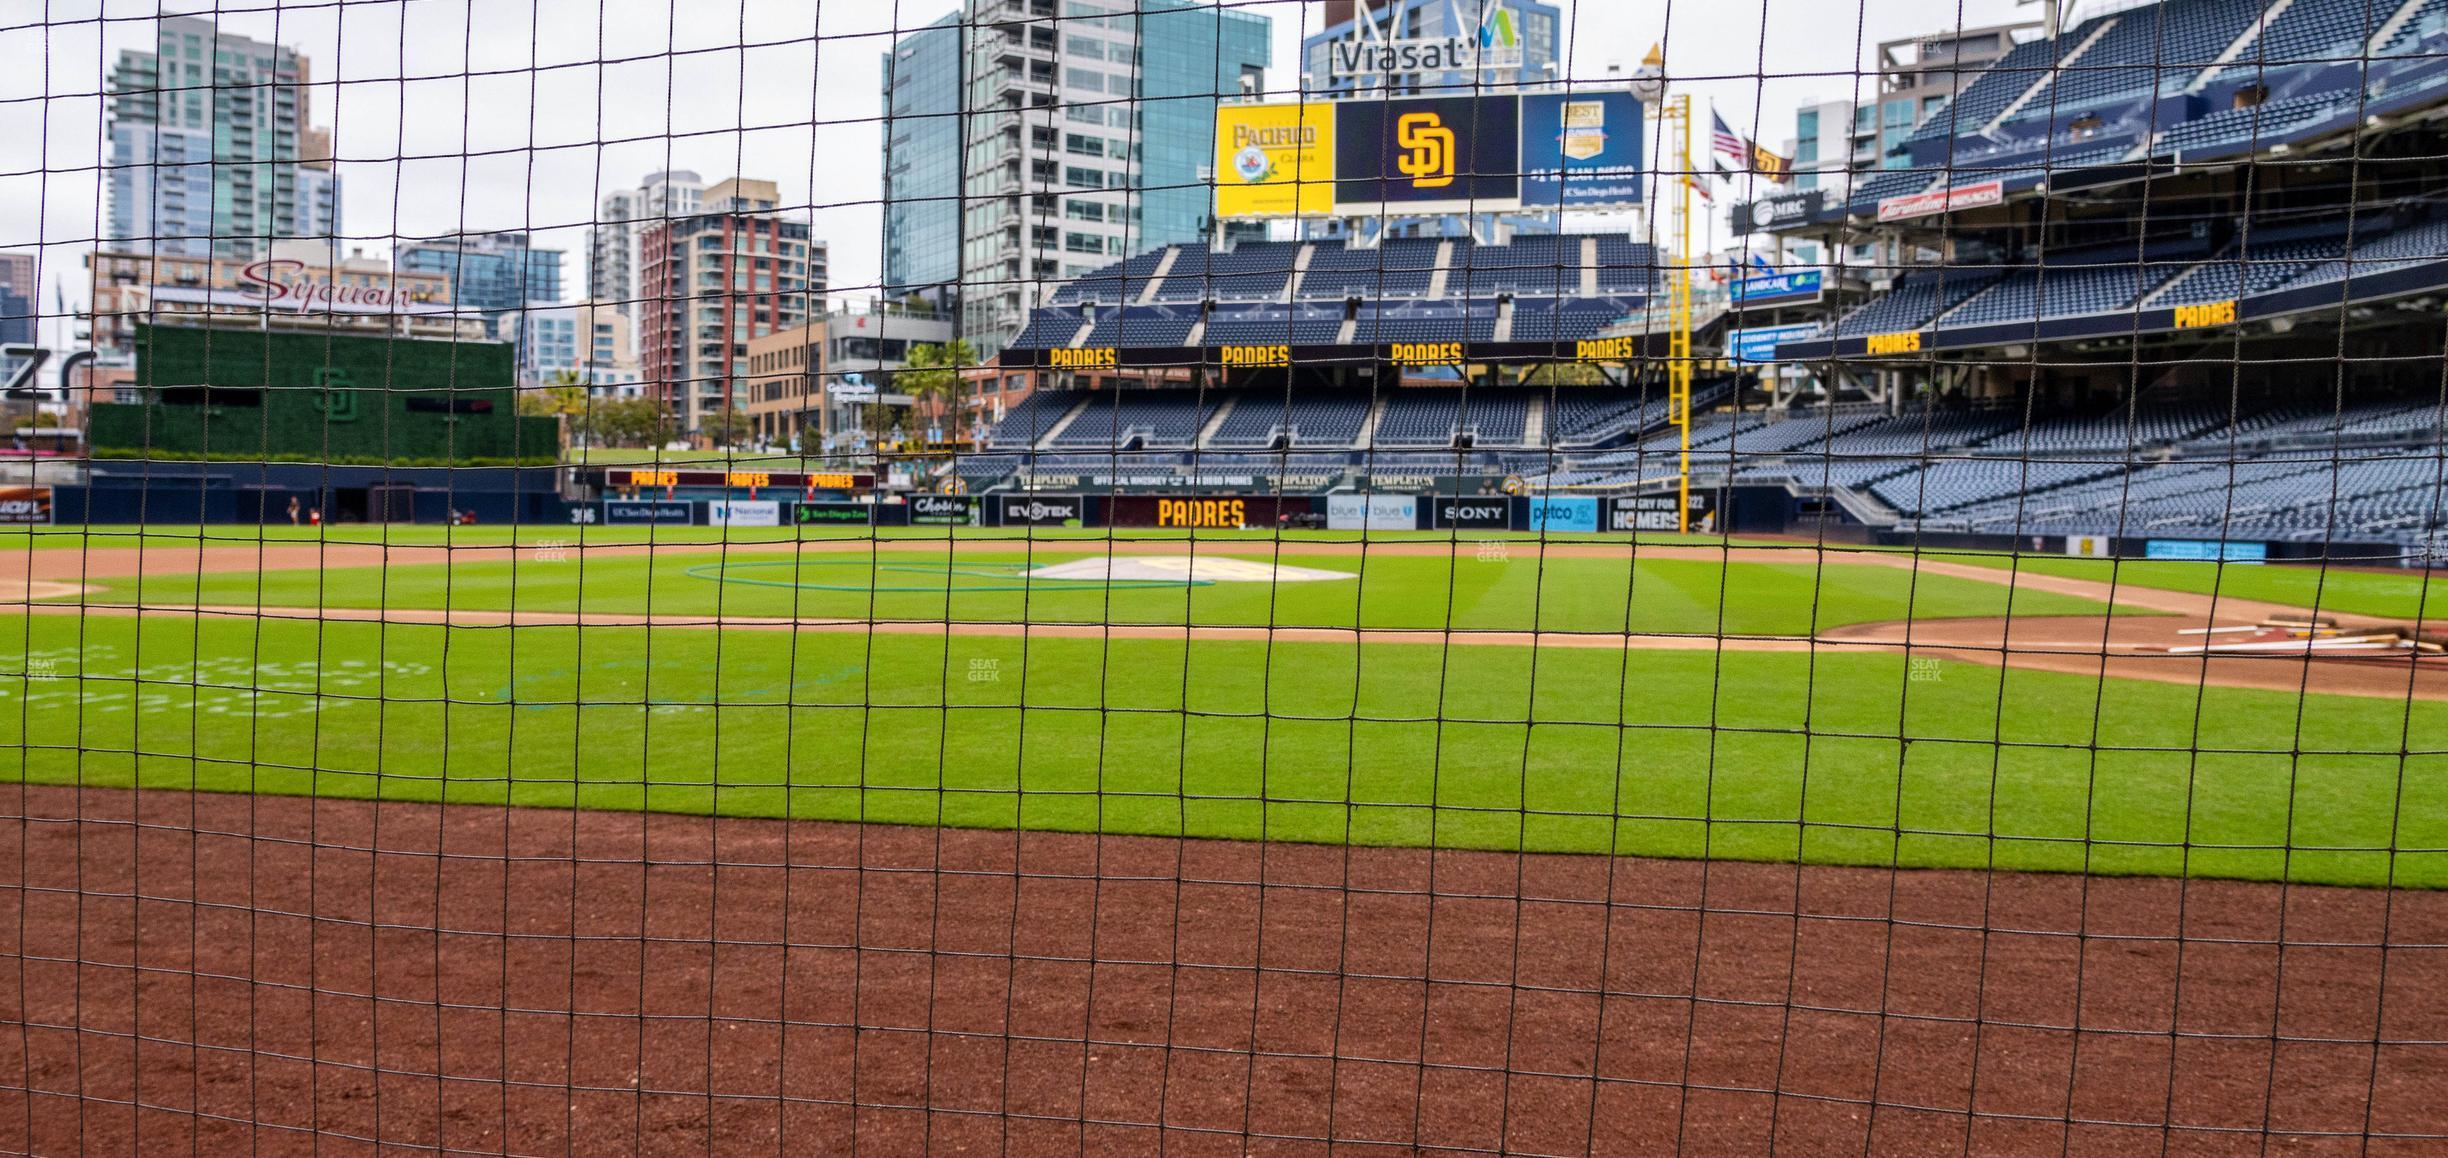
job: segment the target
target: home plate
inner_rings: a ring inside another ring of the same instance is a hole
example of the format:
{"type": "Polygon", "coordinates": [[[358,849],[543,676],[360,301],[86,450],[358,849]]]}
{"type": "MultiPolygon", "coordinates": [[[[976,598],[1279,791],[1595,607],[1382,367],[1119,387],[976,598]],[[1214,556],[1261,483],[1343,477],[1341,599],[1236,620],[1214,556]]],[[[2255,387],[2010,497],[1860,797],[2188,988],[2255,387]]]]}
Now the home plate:
{"type": "Polygon", "coordinates": [[[1094,557],[1040,567],[1027,572],[1029,578],[1096,581],[1158,581],[1188,583],[1267,583],[1345,580],[1358,577],[1352,573],[1217,556],[1126,556],[1094,557]]]}

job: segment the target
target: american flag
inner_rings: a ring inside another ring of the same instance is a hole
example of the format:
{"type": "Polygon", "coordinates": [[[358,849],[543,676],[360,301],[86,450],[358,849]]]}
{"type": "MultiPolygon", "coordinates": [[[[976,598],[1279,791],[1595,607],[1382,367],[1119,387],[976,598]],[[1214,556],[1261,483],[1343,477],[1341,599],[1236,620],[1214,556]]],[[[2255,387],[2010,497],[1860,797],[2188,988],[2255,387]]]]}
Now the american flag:
{"type": "Polygon", "coordinates": [[[1751,147],[1747,140],[1734,132],[1719,115],[1712,110],[1712,152],[1727,157],[1747,166],[1750,161],[1751,147]]]}

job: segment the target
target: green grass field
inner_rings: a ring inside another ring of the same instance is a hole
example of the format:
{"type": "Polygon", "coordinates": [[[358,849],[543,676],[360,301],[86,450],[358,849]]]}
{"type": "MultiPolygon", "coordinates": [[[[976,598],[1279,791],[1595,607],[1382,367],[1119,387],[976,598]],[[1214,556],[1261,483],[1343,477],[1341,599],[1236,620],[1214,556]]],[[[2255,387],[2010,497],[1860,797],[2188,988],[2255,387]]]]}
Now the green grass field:
{"type": "Polygon", "coordinates": [[[1030,828],[1850,863],[2201,874],[2346,883],[2448,884],[2448,853],[2379,850],[2448,848],[2448,769],[2439,755],[2397,756],[2409,739],[2448,734],[2448,706],[2117,682],[1946,663],[1908,673],[1903,657],[1239,642],[1113,641],[616,628],[487,629],[277,620],[35,616],[9,618],[0,730],[23,777],[55,782],[1030,828]]]}
{"type": "Polygon", "coordinates": [[[2191,561],[2075,558],[2056,556],[2009,556],[1992,553],[1950,554],[1932,556],[1998,567],[2014,566],[2031,573],[2079,578],[2095,582],[2207,594],[2337,612],[2427,621],[2436,626],[2448,617],[2448,579],[2426,570],[2284,564],[2215,563],[2191,561]]]}
{"type": "MultiPolygon", "coordinates": [[[[2448,888],[2448,704],[2089,678],[1875,654],[1219,640],[1054,638],[620,626],[466,626],[100,613],[0,616],[0,773],[39,782],[1307,841],[2229,877],[2448,888]]],[[[1356,574],[1348,581],[1106,590],[1012,584],[1015,568],[1102,553],[1068,536],[1030,544],[983,537],[950,553],[881,544],[874,553],[761,551],[472,559],[450,564],[111,580],[88,600],[282,607],[416,607],[1030,621],[1783,635],[1906,617],[2100,615],[2103,604],[1884,566],[1657,559],[1301,553],[1284,562],[1356,574]],[[756,584],[718,581],[723,562],[755,562],[756,584]]],[[[2227,567],[2221,590],[2274,600],[2304,590],[2287,569],[2227,567]]],[[[2125,563],[2118,582],[2190,590],[2207,565],[2125,563]]],[[[2418,597],[2386,573],[2330,572],[2330,586],[2375,601],[2418,597]]],[[[2023,559],[2032,570],[2106,580],[2105,563],[2023,559]]],[[[1202,539],[1199,549],[1264,560],[1265,541],[1202,539]]],[[[51,550],[80,540],[55,532],[25,541],[51,550]]]]}
{"type": "MultiPolygon", "coordinates": [[[[1980,616],[2097,615],[2108,609],[2096,601],[1867,564],[1717,563],[1701,560],[1509,556],[1483,561],[1473,555],[1303,554],[1282,557],[1284,564],[1353,574],[1352,580],[1109,589],[1092,583],[1050,587],[1014,579],[1021,568],[1103,556],[1067,542],[1024,550],[988,543],[954,552],[949,576],[943,552],[702,553],[501,560],[243,574],[167,574],[108,585],[97,599],[155,604],[505,609],[633,614],[852,617],[922,620],[1289,626],[1776,635],[1875,621],[1980,616]]],[[[1267,550],[1236,544],[1201,548],[1209,554],[1265,562],[1267,550]]]]}

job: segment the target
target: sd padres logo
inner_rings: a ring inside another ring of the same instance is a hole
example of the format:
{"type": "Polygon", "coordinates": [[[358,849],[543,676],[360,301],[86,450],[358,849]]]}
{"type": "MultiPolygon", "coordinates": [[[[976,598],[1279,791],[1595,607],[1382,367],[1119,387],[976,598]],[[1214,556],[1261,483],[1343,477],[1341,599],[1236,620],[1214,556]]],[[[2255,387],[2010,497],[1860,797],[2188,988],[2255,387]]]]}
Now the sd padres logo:
{"type": "Polygon", "coordinates": [[[1411,178],[1413,186],[1419,188],[1443,187],[1452,183],[1455,169],[1455,136],[1434,112],[1405,114],[1397,121],[1397,142],[1407,151],[1397,162],[1398,171],[1411,178]]]}

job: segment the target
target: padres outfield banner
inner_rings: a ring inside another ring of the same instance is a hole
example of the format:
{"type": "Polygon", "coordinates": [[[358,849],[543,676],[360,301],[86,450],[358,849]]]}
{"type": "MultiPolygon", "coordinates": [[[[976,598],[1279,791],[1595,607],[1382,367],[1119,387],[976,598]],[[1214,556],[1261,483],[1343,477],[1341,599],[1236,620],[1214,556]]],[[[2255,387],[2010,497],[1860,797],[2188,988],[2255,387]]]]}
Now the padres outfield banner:
{"type": "Polygon", "coordinates": [[[1332,105],[1325,103],[1218,105],[1213,166],[1216,214],[1220,217],[1255,217],[1330,214],[1334,207],[1335,118],[1332,105]]]}
{"type": "Polygon", "coordinates": [[[1520,97],[1507,95],[1347,100],[1334,104],[1335,210],[1336,214],[1480,212],[1517,208],[1521,200],[1520,97]]]}

